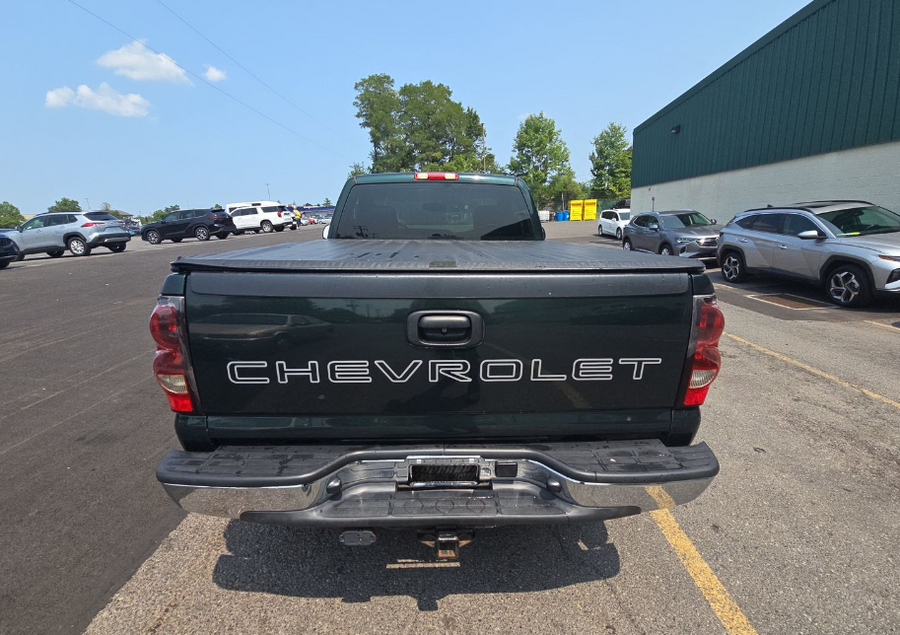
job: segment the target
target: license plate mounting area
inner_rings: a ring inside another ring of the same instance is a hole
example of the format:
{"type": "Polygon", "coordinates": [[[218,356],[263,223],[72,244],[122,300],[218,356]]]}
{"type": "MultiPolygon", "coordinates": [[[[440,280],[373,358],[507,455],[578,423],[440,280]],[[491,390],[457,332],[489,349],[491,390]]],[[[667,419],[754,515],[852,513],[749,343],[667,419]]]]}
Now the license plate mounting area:
{"type": "Polygon", "coordinates": [[[471,488],[480,486],[481,466],[477,458],[455,458],[453,459],[414,459],[409,461],[407,486],[413,488],[471,488]]]}

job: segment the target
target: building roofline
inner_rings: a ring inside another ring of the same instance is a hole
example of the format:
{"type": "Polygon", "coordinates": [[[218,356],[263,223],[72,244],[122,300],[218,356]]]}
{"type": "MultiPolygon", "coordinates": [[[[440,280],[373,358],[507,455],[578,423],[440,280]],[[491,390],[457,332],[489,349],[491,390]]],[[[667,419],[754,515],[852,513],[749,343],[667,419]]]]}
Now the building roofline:
{"type": "Polygon", "coordinates": [[[781,23],[728,61],[692,87],[633,129],[633,136],[643,129],[667,114],[680,105],[710,85],[744,61],[780,37],[786,32],[835,0],[814,0],[781,23]]]}

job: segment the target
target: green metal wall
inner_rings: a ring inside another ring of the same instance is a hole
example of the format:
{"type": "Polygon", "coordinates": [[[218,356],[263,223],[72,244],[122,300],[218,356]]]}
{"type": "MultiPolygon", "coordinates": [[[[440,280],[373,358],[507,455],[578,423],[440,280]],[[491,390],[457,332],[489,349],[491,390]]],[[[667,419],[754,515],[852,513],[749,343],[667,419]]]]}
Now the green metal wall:
{"type": "Polygon", "coordinates": [[[633,187],[638,187],[879,143],[900,140],[900,0],[816,0],[814,1],[634,130],[633,187]],[[676,135],[670,131],[678,124],[681,129],[676,135]]]}

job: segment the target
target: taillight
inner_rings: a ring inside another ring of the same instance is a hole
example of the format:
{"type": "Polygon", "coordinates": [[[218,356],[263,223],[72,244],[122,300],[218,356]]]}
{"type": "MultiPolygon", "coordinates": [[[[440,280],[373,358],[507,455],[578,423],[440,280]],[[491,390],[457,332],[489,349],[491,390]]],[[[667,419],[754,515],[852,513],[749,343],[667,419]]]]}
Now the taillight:
{"type": "Polygon", "coordinates": [[[458,173],[440,172],[422,172],[418,173],[415,173],[415,180],[458,180],[459,176],[458,173]]]}
{"type": "Polygon", "coordinates": [[[278,211],[277,214],[280,219],[282,216],[282,212],[280,211],[278,211]]]}
{"type": "Polygon", "coordinates": [[[83,224],[82,223],[81,227],[103,226],[105,224],[102,222],[87,222],[83,224]]]}
{"type": "Polygon", "coordinates": [[[185,354],[183,338],[183,297],[160,296],[157,305],[150,317],[150,333],[157,345],[157,350],[153,363],[155,377],[167,396],[171,410],[176,412],[189,413],[195,410],[189,381],[190,367],[185,354]]]}
{"type": "Polygon", "coordinates": [[[683,406],[698,406],[704,403],[710,387],[721,367],[721,359],[718,348],[719,339],[724,329],[724,317],[713,294],[708,296],[698,296],[694,298],[693,323],[688,361],[690,365],[690,374],[683,401],[683,406]]]}

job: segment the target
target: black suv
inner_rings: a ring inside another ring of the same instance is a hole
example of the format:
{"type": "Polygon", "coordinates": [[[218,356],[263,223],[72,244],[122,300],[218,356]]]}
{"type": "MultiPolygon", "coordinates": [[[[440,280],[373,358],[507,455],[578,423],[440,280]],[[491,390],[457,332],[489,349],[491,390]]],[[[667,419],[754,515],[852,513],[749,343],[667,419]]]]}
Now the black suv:
{"type": "Polygon", "coordinates": [[[153,244],[158,244],[167,239],[178,242],[185,238],[194,237],[201,241],[207,241],[211,235],[223,240],[236,231],[233,220],[224,210],[202,209],[190,209],[171,212],[158,221],[144,225],[141,230],[141,239],[153,244]]]}

